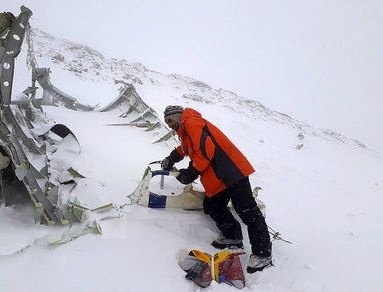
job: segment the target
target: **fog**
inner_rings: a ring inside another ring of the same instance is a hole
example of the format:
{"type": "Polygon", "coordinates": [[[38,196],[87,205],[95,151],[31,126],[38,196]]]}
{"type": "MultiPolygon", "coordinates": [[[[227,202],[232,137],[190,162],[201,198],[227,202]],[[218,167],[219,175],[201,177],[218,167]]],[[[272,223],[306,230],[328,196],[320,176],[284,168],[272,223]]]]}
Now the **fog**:
{"type": "Polygon", "coordinates": [[[130,62],[140,62],[148,68],[165,73],[176,73],[189,76],[205,82],[214,87],[233,91],[242,96],[255,99],[269,107],[320,128],[328,128],[359,140],[374,149],[383,150],[383,138],[381,134],[383,122],[381,113],[383,88],[380,78],[383,74],[383,2],[370,0],[364,1],[253,1],[238,0],[154,1],[143,0],[115,1],[80,1],[68,0],[63,2],[35,0],[31,1],[6,0],[3,9],[18,14],[22,3],[33,11],[31,25],[56,36],[88,45],[101,52],[106,57],[123,58],[130,62]]]}

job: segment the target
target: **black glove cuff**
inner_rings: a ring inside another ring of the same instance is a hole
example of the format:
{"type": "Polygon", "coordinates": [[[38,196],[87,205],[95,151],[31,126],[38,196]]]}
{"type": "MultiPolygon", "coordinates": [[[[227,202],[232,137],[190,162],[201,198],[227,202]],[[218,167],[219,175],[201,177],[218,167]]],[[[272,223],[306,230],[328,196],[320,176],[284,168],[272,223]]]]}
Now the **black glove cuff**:
{"type": "Polygon", "coordinates": [[[170,154],[168,157],[168,158],[172,163],[176,163],[181,161],[183,158],[183,156],[179,154],[177,150],[175,148],[170,154]]]}
{"type": "Polygon", "coordinates": [[[192,162],[190,162],[189,165],[188,169],[187,169],[189,173],[191,179],[192,177],[193,179],[193,181],[198,178],[198,177],[200,174],[200,173],[192,164],[192,162]]]}

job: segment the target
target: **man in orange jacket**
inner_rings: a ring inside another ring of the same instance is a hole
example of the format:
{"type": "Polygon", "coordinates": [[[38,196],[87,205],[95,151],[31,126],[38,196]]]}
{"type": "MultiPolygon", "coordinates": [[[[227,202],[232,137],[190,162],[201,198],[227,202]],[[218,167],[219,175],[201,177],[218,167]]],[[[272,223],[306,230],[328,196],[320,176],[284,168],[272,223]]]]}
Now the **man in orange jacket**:
{"type": "Polygon", "coordinates": [[[167,106],[164,112],[164,118],[167,125],[178,134],[182,144],[175,149],[163,160],[161,165],[164,170],[171,170],[176,162],[181,161],[186,155],[191,159],[188,168],[179,170],[177,180],[184,184],[189,184],[199,177],[205,189],[204,210],[215,222],[223,236],[213,241],[212,245],[218,249],[231,248],[243,248],[241,226],[227,206],[230,200],[236,212],[247,227],[252,251],[247,268],[248,273],[260,271],[266,267],[272,265],[271,246],[270,238],[265,220],[253,196],[248,176],[255,171],[247,159],[233,143],[215,126],[203,118],[200,113],[193,109],[177,106],[167,106]]]}

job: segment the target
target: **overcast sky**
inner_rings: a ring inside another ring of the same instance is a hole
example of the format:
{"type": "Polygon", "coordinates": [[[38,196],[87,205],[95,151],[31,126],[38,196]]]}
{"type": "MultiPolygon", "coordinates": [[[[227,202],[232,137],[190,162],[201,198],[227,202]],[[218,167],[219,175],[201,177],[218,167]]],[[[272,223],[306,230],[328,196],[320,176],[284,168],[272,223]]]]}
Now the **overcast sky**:
{"type": "Polygon", "coordinates": [[[108,57],[123,58],[130,62],[140,62],[149,69],[165,73],[177,73],[201,80],[216,88],[222,88],[233,91],[242,96],[255,99],[274,110],[288,114],[295,118],[309,123],[316,127],[333,129],[383,151],[383,14],[383,0],[270,0],[266,1],[250,0],[160,0],[125,0],[117,1],[77,0],[55,1],[35,0],[31,1],[6,0],[2,10],[8,10],[18,14],[20,5],[24,4],[33,11],[31,25],[56,36],[91,46],[108,57]]]}

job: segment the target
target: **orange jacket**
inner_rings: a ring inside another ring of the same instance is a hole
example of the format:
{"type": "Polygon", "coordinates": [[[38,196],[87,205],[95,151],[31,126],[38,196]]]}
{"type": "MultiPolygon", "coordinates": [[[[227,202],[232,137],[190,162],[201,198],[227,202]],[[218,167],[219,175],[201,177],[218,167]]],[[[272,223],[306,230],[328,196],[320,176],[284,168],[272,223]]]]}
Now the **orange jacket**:
{"type": "Polygon", "coordinates": [[[240,151],[218,128],[206,120],[202,118],[201,114],[195,110],[190,108],[185,108],[180,121],[180,127],[177,133],[181,140],[181,145],[177,147],[178,153],[183,156],[189,156],[193,165],[200,173],[201,182],[205,189],[206,196],[211,197],[227,188],[229,186],[256,171],[254,169],[246,158],[240,151]]]}

